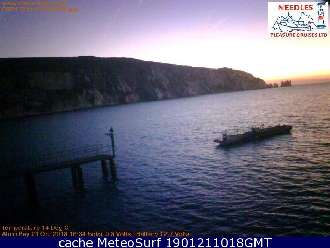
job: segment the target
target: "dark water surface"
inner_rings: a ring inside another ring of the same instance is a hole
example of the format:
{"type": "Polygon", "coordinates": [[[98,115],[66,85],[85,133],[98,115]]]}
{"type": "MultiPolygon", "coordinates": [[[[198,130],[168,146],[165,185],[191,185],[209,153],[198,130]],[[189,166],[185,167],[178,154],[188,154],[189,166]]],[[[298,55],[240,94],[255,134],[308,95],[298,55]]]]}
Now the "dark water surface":
{"type": "Polygon", "coordinates": [[[330,84],[317,85],[217,94],[197,97],[93,109],[85,111],[71,112],[0,123],[0,142],[2,159],[32,154],[37,155],[43,152],[108,142],[104,132],[110,125],[115,128],[117,147],[118,183],[106,182],[102,177],[100,164],[93,164],[84,168],[84,175],[87,192],[76,193],[72,190],[70,169],[40,174],[36,177],[41,205],[40,211],[34,212],[24,205],[23,180],[6,180],[1,183],[1,223],[62,223],[71,224],[77,229],[106,230],[168,230],[184,230],[199,234],[239,233],[244,234],[288,234],[330,235],[330,84]],[[257,143],[247,144],[229,149],[217,149],[212,140],[224,129],[242,129],[261,123],[268,125],[282,123],[294,125],[292,135],[284,135],[257,143]]]}

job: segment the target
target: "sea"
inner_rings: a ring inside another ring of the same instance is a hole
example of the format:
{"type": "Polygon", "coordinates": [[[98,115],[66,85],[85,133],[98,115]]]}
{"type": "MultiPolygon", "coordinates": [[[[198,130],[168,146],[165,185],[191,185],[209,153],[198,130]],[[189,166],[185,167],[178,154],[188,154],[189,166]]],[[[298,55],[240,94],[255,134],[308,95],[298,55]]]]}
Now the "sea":
{"type": "MultiPolygon", "coordinates": [[[[70,169],[66,169],[40,173],[35,176],[40,208],[31,208],[26,203],[26,195],[23,178],[0,179],[0,224],[68,224],[75,230],[134,231],[185,231],[197,235],[235,234],[240,235],[308,235],[323,236],[330,235],[330,83],[234,92],[159,101],[147,102],[98,108],[4,121],[0,121],[0,161],[19,161],[21,167],[27,166],[19,159],[30,155],[36,159],[44,155],[97,144],[110,145],[109,136],[105,135],[111,126],[114,130],[118,181],[103,178],[100,162],[96,162],[83,166],[85,191],[77,192],[73,189],[70,169]],[[212,141],[224,132],[243,132],[253,126],[286,124],[293,125],[292,133],[257,142],[253,142],[228,148],[220,148],[212,141]]],[[[2,168],[9,165],[3,162],[2,168]]],[[[10,166],[19,166],[13,162],[10,166]]]]}

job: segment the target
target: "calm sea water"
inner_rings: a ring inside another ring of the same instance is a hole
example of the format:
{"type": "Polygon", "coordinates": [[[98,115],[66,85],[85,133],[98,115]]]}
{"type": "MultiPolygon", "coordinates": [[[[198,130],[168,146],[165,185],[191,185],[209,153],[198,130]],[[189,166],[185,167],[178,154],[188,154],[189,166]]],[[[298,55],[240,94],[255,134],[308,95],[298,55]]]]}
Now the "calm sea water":
{"type": "Polygon", "coordinates": [[[36,177],[41,207],[38,211],[32,211],[24,205],[24,190],[22,180],[6,180],[1,183],[1,223],[69,223],[76,229],[103,230],[145,230],[154,231],[183,230],[198,234],[230,234],[330,235],[330,84],[227,93],[172,100],[142,103],[50,115],[0,123],[1,151],[2,159],[27,154],[37,155],[46,151],[109,142],[104,134],[109,127],[113,126],[116,134],[118,174],[119,179],[115,184],[102,179],[100,164],[92,164],[84,168],[86,193],[75,193],[72,188],[70,170],[64,170],[40,174],[36,177]],[[292,135],[284,135],[257,143],[247,144],[229,149],[218,149],[213,141],[221,131],[228,129],[243,129],[262,123],[268,125],[283,123],[293,125],[292,135]]]}

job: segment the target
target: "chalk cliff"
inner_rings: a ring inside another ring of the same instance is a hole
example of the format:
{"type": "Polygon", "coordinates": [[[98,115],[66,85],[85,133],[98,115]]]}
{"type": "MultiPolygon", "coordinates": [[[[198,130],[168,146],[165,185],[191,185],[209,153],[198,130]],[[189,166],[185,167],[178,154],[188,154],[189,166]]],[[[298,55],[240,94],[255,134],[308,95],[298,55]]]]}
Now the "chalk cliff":
{"type": "Polygon", "coordinates": [[[264,81],[245,72],[227,68],[215,69],[210,69],[151,62],[128,58],[107,58],[85,57],[62,58],[20,58],[0,59],[0,119],[81,109],[92,107],[155,100],[193,96],[203,94],[242,90],[259,89],[268,87],[264,81]]]}

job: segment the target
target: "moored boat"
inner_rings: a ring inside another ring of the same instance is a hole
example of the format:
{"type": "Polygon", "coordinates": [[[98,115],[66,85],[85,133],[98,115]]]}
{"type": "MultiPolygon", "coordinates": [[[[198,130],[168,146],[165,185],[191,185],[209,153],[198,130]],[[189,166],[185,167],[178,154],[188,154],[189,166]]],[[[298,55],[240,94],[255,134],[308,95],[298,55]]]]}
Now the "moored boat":
{"type": "Polygon", "coordinates": [[[221,138],[219,139],[215,139],[214,142],[218,143],[220,147],[221,146],[228,146],[255,141],[268,138],[279,135],[285,134],[289,134],[292,128],[292,126],[288,125],[275,125],[277,126],[261,127],[256,127],[250,128],[252,129],[248,131],[243,133],[233,134],[228,135],[227,132],[223,133],[221,138]]]}

